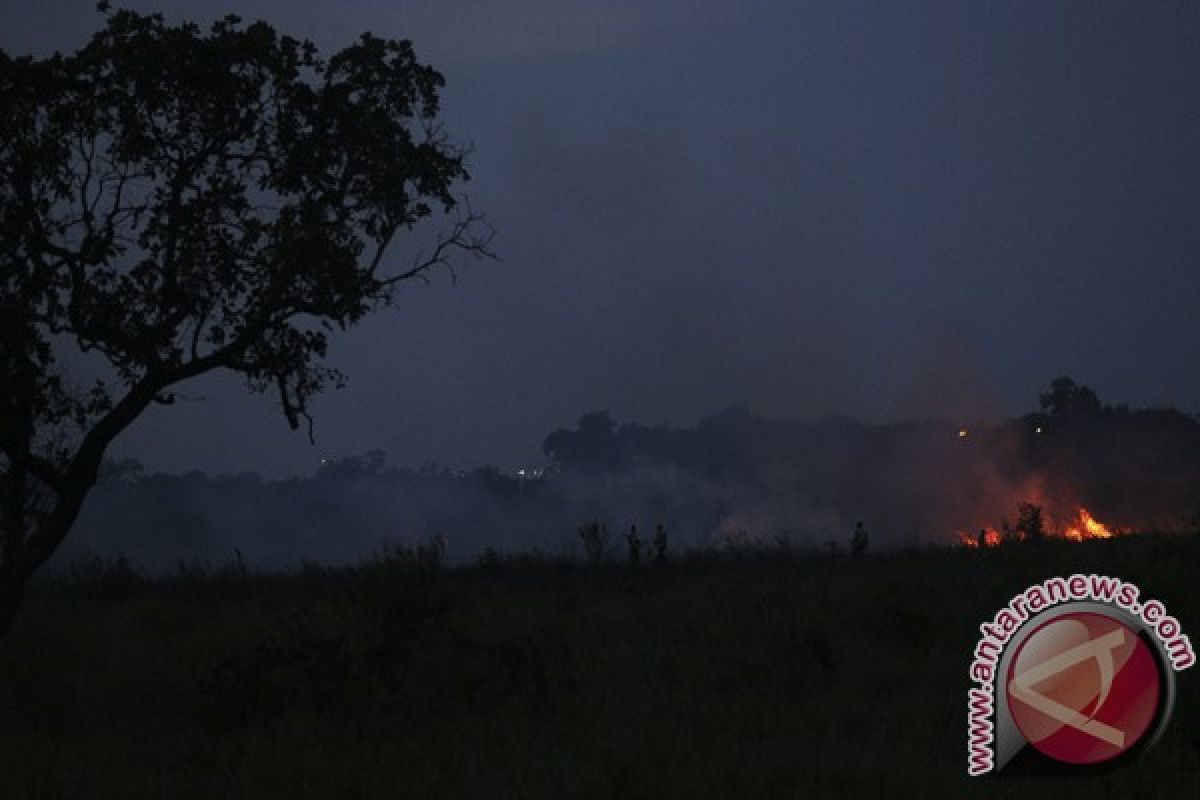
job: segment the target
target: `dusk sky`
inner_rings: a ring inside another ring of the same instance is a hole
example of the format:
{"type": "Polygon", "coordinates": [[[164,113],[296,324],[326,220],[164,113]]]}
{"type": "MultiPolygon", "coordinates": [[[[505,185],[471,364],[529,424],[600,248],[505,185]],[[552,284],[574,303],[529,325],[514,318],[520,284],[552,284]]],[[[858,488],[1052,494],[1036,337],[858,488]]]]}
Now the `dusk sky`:
{"type": "MultiPolygon", "coordinates": [[[[447,275],[409,288],[396,306],[334,341],[329,362],[351,376],[348,388],[323,395],[315,405],[317,445],[288,428],[271,395],[251,396],[228,374],[185,386],[183,403],[149,412],[112,449],[157,469],[308,474],[322,458],[383,449],[396,464],[513,465],[538,460],[543,436],[594,409],[609,409],[618,420],[686,425],[735,403],[772,418],[803,420],[844,413],[872,420],[939,417],[956,422],[1024,412],[1058,374],[1089,384],[1106,402],[1200,410],[1200,3],[605,2],[529,0],[287,2],[259,0],[228,9],[316,42],[326,56],[365,32],[413,40],[419,57],[444,73],[443,118],[452,140],[473,146],[466,194],[496,227],[499,263],[472,262],[452,288],[447,275]]],[[[0,46],[11,54],[75,50],[103,22],[90,0],[36,4],[1,1],[0,46]]],[[[193,2],[113,4],[209,23],[219,6],[193,2]]],[[[398,259],[429,239],[426,232],[395,251],[398,259]]]]}

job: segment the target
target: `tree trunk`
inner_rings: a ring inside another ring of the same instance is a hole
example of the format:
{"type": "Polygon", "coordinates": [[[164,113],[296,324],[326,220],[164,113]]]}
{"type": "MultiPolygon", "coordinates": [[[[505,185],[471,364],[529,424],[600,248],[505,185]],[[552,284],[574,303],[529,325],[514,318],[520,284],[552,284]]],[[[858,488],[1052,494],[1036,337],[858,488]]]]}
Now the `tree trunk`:
{"type": "Polygon", "coordinates": [[[0,641],[6,638],[11,629],[21,605],[23,585],[23,581],[18,581],[9,575],[0,580],[0,641]]]}
{"type": "MultiPolygon", "coordinates": [[[[0,638],[7,634],[20,607],[22,593],[29,579],[56,551],[79,516],[85,499],[96,482],[99,468],[106,449],[113,439],[129,426],[153,401],[159,390],[189,376],[180,372],[169,380],[142,380],[89,431],[69,465],[50,485],[57,496],[52,509],[38,520],[29,535],[15,535],[27,525],[25,470],[19,469],[0,486],[11,495],[0,498],[0,533],[8,527],[0,554],[0,638]]],[[[23,452],[29,457],[28,438],[23,452]]]]}
{"type": "Polygon", "coordinates": [[[60,494],[52,512],[42,519],[35,530],[27,537],[22,537],[18,545],[5,548],[0,567],[0,640],[7,635],[20,609],[24,590],[30,578],[53,554],[61,543],[78,517],[85,498],[94,482],[94,473],[85,481],[81,481],[60,494]]]}

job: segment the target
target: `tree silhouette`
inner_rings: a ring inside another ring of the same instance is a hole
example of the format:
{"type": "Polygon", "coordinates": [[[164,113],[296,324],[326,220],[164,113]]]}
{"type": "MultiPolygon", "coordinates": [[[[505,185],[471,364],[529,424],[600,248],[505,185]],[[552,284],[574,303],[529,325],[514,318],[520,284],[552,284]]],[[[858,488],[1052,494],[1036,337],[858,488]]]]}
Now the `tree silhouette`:
{"type": "Polygon", "coordinates": [[[1042,507],[1036,504],[1024,502],[1019,504],[1017,521],[1014,529],[1024,541],[1041,541],[1046,535],[1043,511],[1042,507]]]}
{"type": "Polygon", "coordinates": [[[442,75],[417,61],[410,43],[363,35],[358,42],[322,61],[312,43],[280,35],[269,24],[226,17],[205,31],[190,23],[169,27],[162,17],[122,11],[108,15],[105,26],[78,53],[39,60],[0,53],[0,434],[0,632],[9,624],[26,580],[59,546],[80,511],[108,445],[153,403],[171,404],[178,383],[221,368],[244,374],[252,392],[272,391],[292,428],[307,420],[308,399],[326,385],[340,385],[342,375],[322,365],[329,330],[344,329],[391,300],[397,285],[444,266],[455,252],[489,256],[490,228],[451,192],[455,184],[468,179],[462,151],[449,144],[437,123],[442,75]],[[384,256],[395,239],[436,210],[455,216],[431,250],[399,266],[384,256]],[[103,365],[104,376],[83,390],[72,383],[59,358],[68,347],[103,365]]]}
{"type": "Polygon", "coordinates": [[[1096,393],[1087,386],[1077,384],[1070,377],[1060,377],[1052,381],[1050,391],[1040,395],[1040,407],[1052,417],[1060,419],[1076,416],[1094,414],[1102,410],[1102,406],[1096,393]]]}
{"type": "Polygon", "coordinates": [[[618,443],[617,427],[608,411],[594,411],[583,415],[578,422],[576,431],[558,429],[547,436],[543,443],[543,452],[557,462],[563,464],[584,464],[600,467],[615,467],[618,462],[618,443]]]}

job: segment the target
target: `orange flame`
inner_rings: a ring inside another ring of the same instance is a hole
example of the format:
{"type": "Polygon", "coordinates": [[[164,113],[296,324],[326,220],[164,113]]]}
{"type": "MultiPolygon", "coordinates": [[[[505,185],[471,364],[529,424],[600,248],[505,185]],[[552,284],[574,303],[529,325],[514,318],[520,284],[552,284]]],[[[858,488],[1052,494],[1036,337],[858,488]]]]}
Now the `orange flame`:
{"type": "Polygon", "coordinates": [[[1095,519],[1086,508],[1080,507],[1078,514],[1078,521],[1067,526],[1063,531],[1063,538],[1074,541],[1082,541],[1086,539],[1105,539],[1114,537],[1114,532],[1109,528],[1095,519]]]}
{"type": "MultiPolygon", "coordinates": [[[[1058,529],[1062,538],[1070,541],[1081,542],[1087,540],[1108,539],[1127,531],[1108,526],[1095,519],[1086,508],[1080,507],[1076,516],[1070,519],[1059,529],[1052,526],[1051,531],[1058,529]]],[[[977,534],[969,534],[963,531],[957,531],[956,535],[960,545],[972,549],[983,547],[998,547],[1003,541],[1000,532],[993,528],[985,528],[977,534]]],[[[1023,534],[1013,533],[1023,541],[1023,534]]]]}
{"type": "Polygon", "coordinates": [[[1001,541],[1000,533],[994,529],[986,528],[981,531],[981,535],[971,536],[961,531],[957,532],[961,544],[969,548],[990,547],[996,547],[1000,545],[1001,541]]]}

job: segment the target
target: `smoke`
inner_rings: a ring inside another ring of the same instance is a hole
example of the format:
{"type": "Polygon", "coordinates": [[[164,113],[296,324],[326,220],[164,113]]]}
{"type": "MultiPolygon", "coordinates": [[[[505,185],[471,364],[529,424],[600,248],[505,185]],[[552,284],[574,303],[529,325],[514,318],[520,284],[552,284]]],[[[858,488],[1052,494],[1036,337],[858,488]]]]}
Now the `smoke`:
{"type": "Polygon", "coordinates": [[[508,475],[488,466],[468,472],[426,466],[418,470],[390,467],[381,453],[327,463],[310,477],[267,481],[256,475],[144,474],[135,463],[110,464],[51,569],[62,569],[84,554],[126,558],[150,572],[169,572],[182,562],[218,564],[239,556],[254,567],[286,570],[305,559],[330,564],[354,563],[395,548],[412,550],[437,538],[445,541],[450,563],[470,563],[486,550],[580,556],[579,526],[595,521],[608,527],[613,544],[634,524],[647,535],[660,523],[667,529],[672,549],[745,545],[821,548],[846,545],[857,521],[867,529],[872,550],[956,542],[957,535],[1014,523],[1020,503],[1041,505],[1051,526],[1059,525],[1087,506],[1104,522],[1119,527],[1176,529],[1200,509],[1200,421],[1178,412],[1102,408],[1077,417],[1037,414],[973,428],[941,423],[870,424],[842,418],[815,423],[778,423],[732,408],[684,429],[617,424],[604,412],[586,415],[575,430],[557,430],[545,439],[551,466],[508,475]]]}

